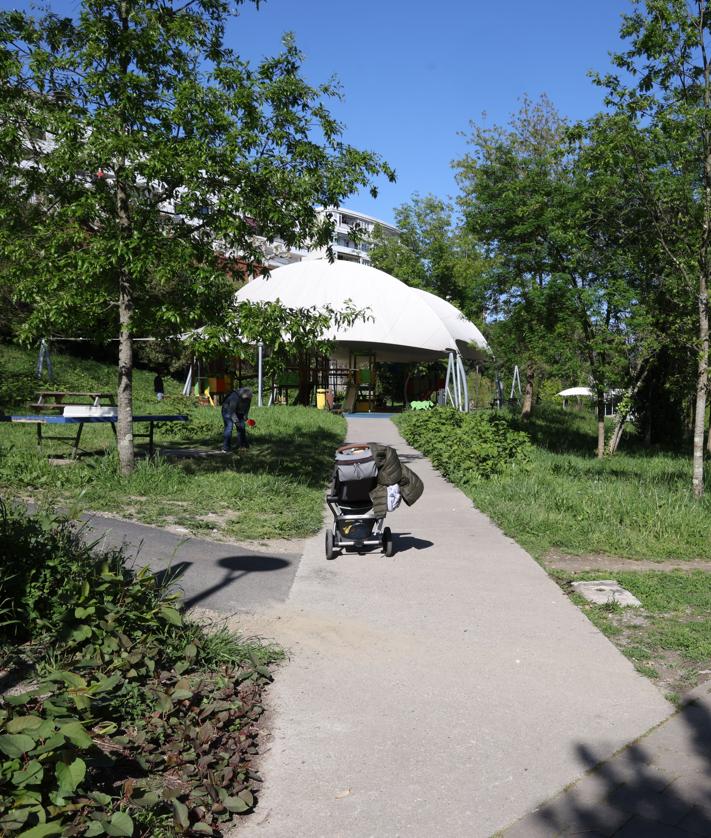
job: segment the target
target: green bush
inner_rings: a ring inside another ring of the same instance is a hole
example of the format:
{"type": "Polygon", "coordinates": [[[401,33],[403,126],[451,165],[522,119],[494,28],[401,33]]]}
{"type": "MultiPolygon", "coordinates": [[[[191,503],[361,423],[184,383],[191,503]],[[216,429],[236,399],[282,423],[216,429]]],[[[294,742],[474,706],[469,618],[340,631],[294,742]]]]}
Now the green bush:
{"type": "Polygon", "coordinates": [[[126,836],[221,835],[225,820],[252,809],[259,778],[250,765],[256,749],[257,721],[262,711],[260,693],[271,677],[267,665],[279,656],[273,648],[240,643],[224,630],[210,635],[200,626],[185,619],[176,606],[175,595],[147,569],[131,570],[121,550],[96,551],[69,522],[42,518],[0,505],[0,664],[6,692],[0,694],[0,835],[122,835],[126,836]]]}
{"type": "Polygon", "coordinates": [[[7,364],[0,362],[0,410],[9,413],[12,407],[25,404],[33,400],[35,393],[38,388],[38,383],[31,372],[12,370],[7,364]]]}
{"type": "Polygon", "coordinates": [[[461,485],[498,475],[513,467],[525,467],[529,461],[531,445],[525,432],[513,430],[504,416],[499,413],[462,413],[450,408],[437,407],[431,410],[403,413],[398,420],[400,430],[407,441],[430,458],[435,466],[451,481],[461,485]]]}

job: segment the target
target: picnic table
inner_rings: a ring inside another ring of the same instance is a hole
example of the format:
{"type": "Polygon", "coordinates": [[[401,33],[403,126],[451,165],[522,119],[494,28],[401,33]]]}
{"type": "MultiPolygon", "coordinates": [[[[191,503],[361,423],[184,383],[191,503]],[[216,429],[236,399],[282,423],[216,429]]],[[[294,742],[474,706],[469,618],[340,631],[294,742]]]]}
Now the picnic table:
{"type": "MultiPolygon", "coordinates": [[[[22,415],[0,416],[0,421],[22,424],[36,424],[38,445],[40,449],[44,439],[60,440],[72,447],[72,460],[77,456],[83,428],[85,424],[110,423],[115,437],[117,416],[56,416],[35,414],[33,415],[22,415]],[[44,425],[77,425],[77,431],[73,436],[63,435],[43,435],[43,429],[44,425]]],[[[188,421],[188,416],[183,414],[167,415],[133,415],[133,423],[149,423],[149,429],[147,433],[133,433],[134,438],[147,438],[149,442],[149,457],[154,456],[154,429],[156,424],[160,422],[183,422],[188,421]]]]}
{"type": "Polygon", "coordinates": [[[93,390],[95,391],[38,391],[35,403],[30,404],[29,408],[39,412],[46,411],[63,411],[65,406],[85,403],[73,401],[76,399],[89,400],[92,406],[101,406],[103,400],[107,406],[115,406],[115,394],[93,390]]]}

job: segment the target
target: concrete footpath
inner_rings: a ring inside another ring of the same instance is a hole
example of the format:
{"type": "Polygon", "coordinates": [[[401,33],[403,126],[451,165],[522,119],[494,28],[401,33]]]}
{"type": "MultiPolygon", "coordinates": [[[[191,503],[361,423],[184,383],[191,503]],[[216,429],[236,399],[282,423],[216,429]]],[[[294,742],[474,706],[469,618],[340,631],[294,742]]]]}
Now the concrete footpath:
{"type": "Polygon", "coordinates": [[[682,838],[686,836],[711,836],[711,681],[690,692],[685,706],[669,719],[586,775],[580,780],[503,832],[503,838],[550,838],[554,836],[613,836],[617,838],[682,838]]]}
{"type": "MultiPolygon", "coordinates": [[[[671,714],[672,707],[592,625],[530,556],[497,528],[400,438],[389,419],[349,419],[348,440],[391,443],[425,482],[425,494],[413,508],[403,507],[387,517],[399,548],[395,556],[343,554],[330,563],[324,558],[323,533],[308,541],[288,600],[267,610],[239,616],[239,626],[282,642],[291,654],[271,690],[271,731],[262,765],[265,785],[257,811],[233,831],[239,838],[412,838],[489,836],[508,827],[671,714]]],[[[543,834],[556,835],[561,827],[543,819],[543,834]]]]}

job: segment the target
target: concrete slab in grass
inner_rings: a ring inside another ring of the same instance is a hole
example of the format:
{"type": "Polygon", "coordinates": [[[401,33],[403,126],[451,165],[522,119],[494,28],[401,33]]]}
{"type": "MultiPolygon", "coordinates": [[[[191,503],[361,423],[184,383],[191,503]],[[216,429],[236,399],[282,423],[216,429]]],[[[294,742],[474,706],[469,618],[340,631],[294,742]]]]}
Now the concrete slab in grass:
{"type": "Polygon", "coordinates": [[[596,580],[594,581],[578,581],[572,583],[572,588],[587,600],[595,604],[605,605],[614,604],[624,607],[641,607],[641,601],[624,588],[615,580],[596,580]]]}

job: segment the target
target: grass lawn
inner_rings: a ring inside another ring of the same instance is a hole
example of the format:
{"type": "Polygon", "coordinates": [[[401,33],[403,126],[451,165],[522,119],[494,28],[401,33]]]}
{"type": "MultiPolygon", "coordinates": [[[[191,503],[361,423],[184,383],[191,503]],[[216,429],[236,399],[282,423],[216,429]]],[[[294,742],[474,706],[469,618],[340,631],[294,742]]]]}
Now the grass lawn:
{"type": "MultiPolygon", "coordinates": [[[[332,466],[334,450],[344,439],[345,423],[342,418],[311,409],[294,407],[254,408],[249,415],[257,421],[249,436],[251,444],[247,451],[224,457],[216,453],[221,445],[222,422],[219,410],[195,405],[180,396],[181,383],[165,377],[166,397],[159,408],[152,389],[153,373],[137,370],[135,377],[135,412],[189,413],[189,423],[166,425],[157,431],[156,442],[166,453],[152,461],[140,459],[133,475],[120,477],[113,435],[109,425],[85,425],[81,445],[86,453],[74,462],[65,459],[69,449],[60,442],[45,442],[41,454],[37,452],[34,427],[0,423],[0,494],[7,498],[20,497],[38,502],[106,512],[161,526],[180,525],[193,533],[239,540],[302,537],[318,530],[322,522],[323,494],[332,466]]],[[[111,366],[55,354],[53,358],[58,389],[82,390],[92,386],[115,390],[116,370],[111,366]]],[[[32,371],[35,353],[0,345],[0,367],[32,371]]]]}
{"type": "Polygon", "coordinates": [[[711,677],[711,573],[697,568],[711,559],[711,488],[699,503],[691,495],[691,455],[643,450],[633,436],[624,437],[619,454],[599,462],[594,455],[596,432],[594,418],[588,414],[544,408],[525,426],[534,444],[530,465],[487,480],[467,481],[465,490],[477,506],[534,556],[643,673],[655,680],[672,697],[711,677]],[[578,579],[616,579],[642,601],[641,609],[621,609],[615,606],[592,606],[573,593],[569,583],[578,579]],[[688,570],[665,570],[665,562],[682,563],[688,570]],[[577,557],[569,570],[564,567],[567,556],[577,557]]]}
{"type": "Polygon", "coordinates": [[[635,440],[624,437],[620,452],[601,461],[595,457],[595,427],[593,417],[587,414],[549,410],[534,418],[526,428],[535,444],[531,468],[525,473],[517,472],[473,485],[470,493],[477,506],[538,559],[544,559],[551,549],[574,555],[603,554],[629,559],[666,560],[711,559],[711,490],[699,504],[691,495],[691,456],[634,449],[635,440]]]}

